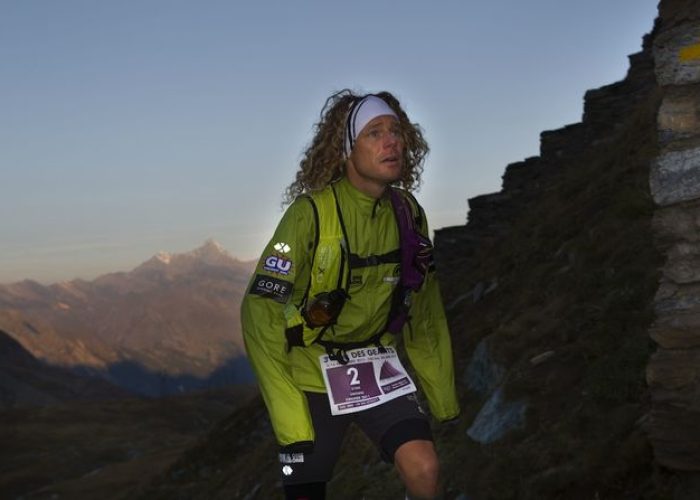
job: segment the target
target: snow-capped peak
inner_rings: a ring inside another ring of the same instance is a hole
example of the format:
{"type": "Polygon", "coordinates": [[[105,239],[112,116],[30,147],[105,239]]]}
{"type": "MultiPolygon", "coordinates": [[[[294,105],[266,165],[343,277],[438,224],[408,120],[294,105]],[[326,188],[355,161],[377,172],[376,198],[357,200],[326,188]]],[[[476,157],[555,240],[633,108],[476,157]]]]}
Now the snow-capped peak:
{"type": "Polygon", "coordinates": [[[165,264],[169,264],[171,261],[172,257],[170,253],[164,251],[160,251],[155,256],[156,259],[161,262],[165,264]]]}
{"type": "Polygon", "coordinates": [[[204,244],[198,248],[189,253],[196,257],[219,256],[225,256],[230,257],[230,256],[226,249],[214,239],[211,238],[206,240],[204,244]]]}

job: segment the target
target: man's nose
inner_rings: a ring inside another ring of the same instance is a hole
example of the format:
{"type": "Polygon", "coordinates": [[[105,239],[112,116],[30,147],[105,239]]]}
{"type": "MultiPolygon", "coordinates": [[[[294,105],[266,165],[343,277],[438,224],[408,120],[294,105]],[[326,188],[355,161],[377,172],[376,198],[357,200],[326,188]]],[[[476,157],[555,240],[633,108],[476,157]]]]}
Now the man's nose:
{"type": "Polygon", "coordinates": [[[398,141],[399,139],[397,135],[394,131],[388,131],[384,133],[384,144],[383,142],[384,147],[391,147],[395,145],[398,141]]]}

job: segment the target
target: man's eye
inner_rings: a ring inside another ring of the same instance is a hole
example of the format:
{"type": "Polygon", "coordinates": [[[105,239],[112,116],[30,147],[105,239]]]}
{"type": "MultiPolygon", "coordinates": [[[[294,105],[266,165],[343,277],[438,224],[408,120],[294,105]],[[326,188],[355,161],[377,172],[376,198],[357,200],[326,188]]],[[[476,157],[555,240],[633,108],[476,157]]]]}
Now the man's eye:
{"type": "Polygon", "coordinates": [[[368,132],[368,136],[373,138],[377,138],[381,135],[379,130],[373,129],[368,132]]]}

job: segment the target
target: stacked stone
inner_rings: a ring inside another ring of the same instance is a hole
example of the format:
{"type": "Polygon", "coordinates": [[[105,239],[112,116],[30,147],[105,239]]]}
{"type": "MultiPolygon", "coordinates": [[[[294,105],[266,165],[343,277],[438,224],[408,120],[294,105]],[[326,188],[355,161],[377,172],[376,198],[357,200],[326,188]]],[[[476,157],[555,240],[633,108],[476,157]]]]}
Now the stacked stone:
{"type": "Polygon", "coordinates": [[[568,125],[558,129],[542,132],[540,138],[540,155],[507,165],[503,178],[502,191],[481,195],[468,200],[469,208],[467,225],[440,229],[435,232],[435,252],[439,273],[446,273],[441,279],[445,283],[456,270],[477,269],[479,265],[475,258],[477,248],[488,248],[509,233],[514,220],[524,212],[531,202],[556,185],[556,175],[565,169],[570,162],[579,158],[582,153],[599,144],[615,140],[618,127],[635,107],[640,99],[644,99],[655,86],[653,71],[650,37],[646,37],[641,52],[629,56],[630,67],[624,80],[587,92],[585,97],[582,122],[568,125]]]}
{"type": "Polygon", "coordinates": [[[683,0],[663,0],[660,6],[660,21],[653,49],[657,81],[662,88],[664,97],[658,113],[658,135],[661,153],[650,169],[650,188],[657,206],[654,218],[654,230],[657,243],[667,257],[655,301],[656,319],[649,333],[659,347],[647,366],[647,379],[650,387],[652,406],[649,432],[656,459],[661,465],[681,471],[700,471],[700,4],[683,0]]]}

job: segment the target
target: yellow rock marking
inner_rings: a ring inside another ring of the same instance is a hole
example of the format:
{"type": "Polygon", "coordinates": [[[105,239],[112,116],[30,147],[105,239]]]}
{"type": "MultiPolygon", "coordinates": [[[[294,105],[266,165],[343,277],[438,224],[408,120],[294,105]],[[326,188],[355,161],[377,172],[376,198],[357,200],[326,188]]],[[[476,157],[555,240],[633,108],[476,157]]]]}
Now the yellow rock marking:
{"type": "Polygon", "coordinates": [[[682,48],[679,53],[679,57],[681,61],[686,62],[696,60],[700,60],[700,41],[699,43],[682,48]]]}

